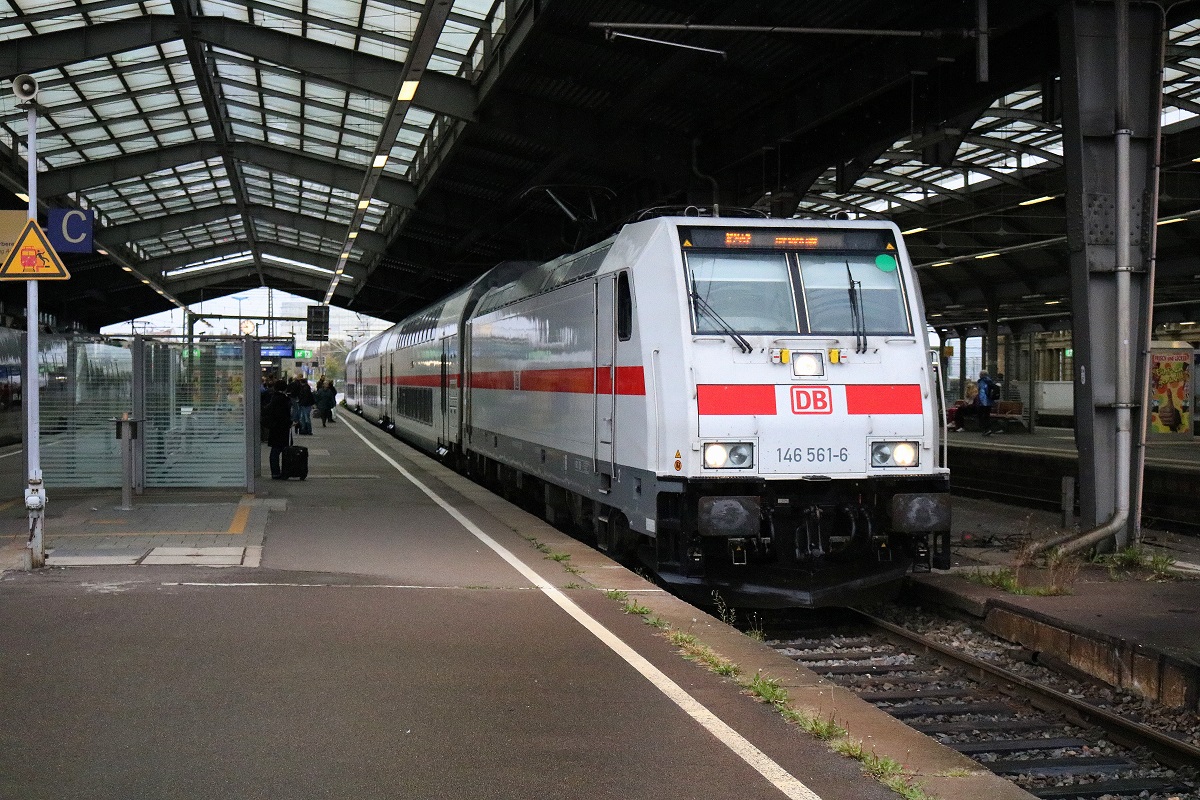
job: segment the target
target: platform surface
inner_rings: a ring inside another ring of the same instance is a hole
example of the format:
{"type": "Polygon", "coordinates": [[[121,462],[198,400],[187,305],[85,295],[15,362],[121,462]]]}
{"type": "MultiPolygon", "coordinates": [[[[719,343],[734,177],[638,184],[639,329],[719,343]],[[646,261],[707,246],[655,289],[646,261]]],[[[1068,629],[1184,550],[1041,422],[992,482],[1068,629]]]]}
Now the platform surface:
{"type": "MultiPolygon", "coordinates": [[[[692,797],[878,799],[895,797],[852,762],[801,731],[736,685],[684,659],[662,633],[604,591],[620,589],[676,629],[691,633],[750,675],[779,678],[800,707],[829,709],[869,750],[898,759],[933,796],[1023,798],[1027,795],[697,609],[682,603],[601,555],[356,419],[345,419],[304,439],[311,452],[308,481],[265,481],[257,495],[228,492],[146,493],[120,513],[120,492],[56,490],[49,475],[48,569],[19,571],[27,523],[18,499],[0,507],[0,631],[0,797],[41,798],[369,798],[692,797]]],[[[0,450],[0,479],[11,497],[21,497],[21,458],[0,450]]]]}
{"type": "MultiPolygon", "coordinates": [[[[0,797],[569,797],[808,797],[790,779],[824,800],[894,796],[828,747],[793,728],[734,684],[683,660],[663,636],[602,591],[622,590],[675,628],[695,634],[744,671],[778,677],[801,708],[831,709],[852,734],[904,764],[932,796],[946,798],[1027,796],[766,648],[355,418],[307,436],[312,470],[308,481],[265,482],[256,496],[235,492],[147,493],[121,513],[119,491],[55,491],[50,476],[49,569],[21,572],[26,519],[17,499],[0,505],[0,674],[0,797]],[[658,673],[731,728],[753,749],[721,741],[665,694],[658,673]],[[784,785],[774,784],[738,753],[762,753],[784,785]],[[609,637],[647,661],[652,679],[606,642],[609,637]]],[[[955,497],[955,535],[972,543],[955,547],[956,570],[928,579],[977,602],[1006,604],[1081,630],[1100,629],[1187,662],[1200,655],[1181,611],[1200,605],[1200,542],[1147,531],[1147,545],[1177,560],[1177,580],[1110,580],[1105,570],[1086,571],[1069,596],[1044,598],[1004,596],[965,581],[961,572],[1011,565],[1017,539],[1052,529],[1055,515],[955,497]]],[[[20,497],[20,457],[0,450],[0,481],[20,497]]]]}

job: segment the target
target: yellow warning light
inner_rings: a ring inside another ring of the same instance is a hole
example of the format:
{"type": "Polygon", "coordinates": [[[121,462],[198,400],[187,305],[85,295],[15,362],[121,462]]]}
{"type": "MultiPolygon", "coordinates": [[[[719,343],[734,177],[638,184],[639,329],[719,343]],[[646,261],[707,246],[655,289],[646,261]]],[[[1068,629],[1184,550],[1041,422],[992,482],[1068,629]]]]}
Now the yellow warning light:
{"type": "Polygon", "coordinates": [[[836,364],[840,363],[840,349],[835,348],[828,351],[829,360],[831,364],[836,364]]]}

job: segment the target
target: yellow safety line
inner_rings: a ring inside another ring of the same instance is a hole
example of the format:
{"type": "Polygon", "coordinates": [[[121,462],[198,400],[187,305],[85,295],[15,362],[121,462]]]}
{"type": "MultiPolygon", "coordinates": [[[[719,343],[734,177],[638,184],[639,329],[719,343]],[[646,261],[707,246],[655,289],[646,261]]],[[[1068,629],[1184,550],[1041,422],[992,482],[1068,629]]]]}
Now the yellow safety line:
{"type": "Polygon", "coordinates": [[[248,504],[242,503],[239,504],[227,533],[235,535],[239,535],[244,533],[251,509],[248,504]]]}
{"type": "Polygon", "coordinates": [[[198,536],[216,536],[231,535],[226,531],[176,531],[134,531],[118,532],[110,531],[88,532],[52,531],[50,538],[56,539],[71,538],[134,537],[198,536]]]}

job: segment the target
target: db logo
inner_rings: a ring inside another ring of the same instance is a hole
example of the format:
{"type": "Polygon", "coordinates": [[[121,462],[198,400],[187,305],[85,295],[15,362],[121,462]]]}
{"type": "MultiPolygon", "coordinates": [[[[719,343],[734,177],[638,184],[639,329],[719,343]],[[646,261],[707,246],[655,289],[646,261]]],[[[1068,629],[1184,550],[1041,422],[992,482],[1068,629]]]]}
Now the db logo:
{"type": "Polygon", "coordinates": [[[832,414],[832,394],[829,387],[821,386],[793,386],[791,390],[791,408],[793,414],[832,414]]]}

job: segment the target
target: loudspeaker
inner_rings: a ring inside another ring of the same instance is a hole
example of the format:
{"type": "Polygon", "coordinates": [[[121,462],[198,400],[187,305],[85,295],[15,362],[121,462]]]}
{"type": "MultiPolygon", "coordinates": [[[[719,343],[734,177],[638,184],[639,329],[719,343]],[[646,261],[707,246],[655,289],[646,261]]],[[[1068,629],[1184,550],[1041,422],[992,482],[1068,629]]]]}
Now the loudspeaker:
{"type": "Polygon", "coordinates": [[[22,101],[31,101],[36,97],[39,88],[37,80],[30,75],[26,74],[21,74],[12,79],[12,89],[15,96],[22,101]]]}

